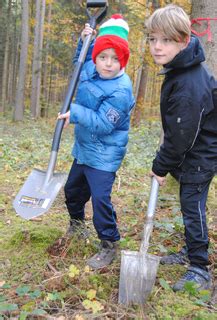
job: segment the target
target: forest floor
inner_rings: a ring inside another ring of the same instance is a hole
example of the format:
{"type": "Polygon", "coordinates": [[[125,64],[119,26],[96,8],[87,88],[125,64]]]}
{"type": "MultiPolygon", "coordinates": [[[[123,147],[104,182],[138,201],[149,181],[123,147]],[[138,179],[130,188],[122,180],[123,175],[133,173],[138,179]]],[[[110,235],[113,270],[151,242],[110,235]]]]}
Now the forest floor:
{"type": "MultiPolygon", "coordinates": [[[[186,269],[186,266],[167,266],[159,265],[155,283],[151,293],[143,305],[135,305],[127,306],[118,304],[118,295],[120,268],[120,250],[139,251],[145,215],[149,196],[150,186],[149,170],[158,145],[160,127],[158,122],[143,123],[139,128],[131,129],[128,151],[121,168],[118,172],[113,191],[112,199],[117,212],[119,229],[121,234],[120,248],[118,257],[113,264],[99,271],[92,271],[86,264],[86,259],[96,252],[99,243],[92,224],[92,212],[91,203],[87,204],[86,223],[91,232],[90,238],[85,241],[73,237],[55,256],[50,249],[57,239],[63,236],[68,224],[68,216],[64,201],[63,191],[61,190],[49,212],[31,220],[26,220],[17,215],[13,207],[13,200],[34,167],[46,171],[50,154],[50,150],[56,118],[36,121],[27,117],[24,122],[14,123],[7,117],[0,120],[0,156],[1,160],[0,191],[0,319],[40,319],[59,320],[74,319],[78,320],[95,319],[171,319],[216,320],[217,302],[215,290],[197,292],[193,286],[189,285],[185,292],[175,293],[170,288],[186,269]]],[[[159,256],[178,251],[183,245],[183,228],[178,199],[178,186],[172,178],[168,177],[165,188],[160,188],[153,231],[148,252],[153,255],[159,256]]],[[[217,182],[216,178],[212,181],[207,207],[210,242],[210,269],[214,278],[215,250],[216,232],[214,222],[217,182]]],[[[57,172],[68,172],[72,163],[71,150],[73,132],[71,127],[63,131],[56,169],[57,172]]]]}

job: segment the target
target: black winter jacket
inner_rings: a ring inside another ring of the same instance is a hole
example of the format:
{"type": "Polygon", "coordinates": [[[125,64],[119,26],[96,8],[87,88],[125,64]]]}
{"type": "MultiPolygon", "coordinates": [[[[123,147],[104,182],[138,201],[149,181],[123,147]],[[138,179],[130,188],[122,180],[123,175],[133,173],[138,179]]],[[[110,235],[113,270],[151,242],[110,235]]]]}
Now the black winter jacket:
{"type": "Polygon", "coordinates": [[[160,105],[162,122],[164,133],[164,141],[154,160],[152,169],[155,174],[159,176],[164,176],[169,172],[179,181],[185,183],[201,183],[211,178],[217,170],[217,85],[216,81],[202,62],[205,60],[204,52],[199,41],[196,37],[192,37],[189,45],[176,56],[171,62],[164,66],[163,74],[165,74],[165,78],[161,90],[161,100],[160,105]]]}

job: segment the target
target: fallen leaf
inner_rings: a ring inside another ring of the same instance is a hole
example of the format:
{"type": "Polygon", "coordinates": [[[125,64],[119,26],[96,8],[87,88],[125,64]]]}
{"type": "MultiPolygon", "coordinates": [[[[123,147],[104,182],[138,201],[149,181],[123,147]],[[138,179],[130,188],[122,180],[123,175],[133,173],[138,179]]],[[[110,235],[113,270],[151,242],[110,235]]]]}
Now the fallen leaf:
{"type": "Polygon", "coordinates": [[[85,274],[86,273],[89,273],[91,270],[89,266],[87,264],[84,269],[85,274]]]}
{"type": "Polygon", "coordinates": [[[96,290],[92,289],[89,290],[89,292],[88,290],[86,295],[89,300],[93,300],[96,296],[96,290]]]}
{"type": "Polygon", "coordinates": [[[5,281],[1,281],[0,279],[0,287],[3,287],[5,283],[5,281]]]}
{"type": "Polygon", "coordinates": [[[75,318],[75,320],[85,320],[85,318],[81,315],[76,315],[75,318]]]}
{"type": "Polygon", "coordinates": [[[92,301],[87,299],[83,301],[82,304],[84,307],[84,308],[88,310],[91,309],[94,314],[98,312],[99,311],[104,309],[104,306],[100,303],[97,301],[92,301]]]}
{"type": "Polygon", "coordinates": [[[74,265],[73,264],[69,266],[69,273],[68,273],[71,278],[73,278],[80,274],[80,270],[74,265]]]}

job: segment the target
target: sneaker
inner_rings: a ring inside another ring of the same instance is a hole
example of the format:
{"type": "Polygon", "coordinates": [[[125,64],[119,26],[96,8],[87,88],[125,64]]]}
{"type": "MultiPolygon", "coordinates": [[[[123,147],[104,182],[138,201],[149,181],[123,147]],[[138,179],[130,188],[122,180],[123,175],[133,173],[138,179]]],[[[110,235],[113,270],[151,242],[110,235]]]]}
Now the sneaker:
{"type": "Polygon", "coordinates": [[[211,278],[209,272],[206,271],[200,268],[191,266],[187,271],[181,278],[181,279],[177,281],[177,282],[173,287],[173,291],[180,291],[185,289],[185,284],[188,282],[192,282],[196,284],[196,287],[198,291],[201,290],[206,290],[210,289],[211,285],[211,278]]]}
{"type": "Polygon", "coordinates": [[[70,222],[70,224],[67,231],[66,232],[65,236],[68,238],[71,238],[73,236],[77,236],[81,239],[87,239],[89,236],[89,232],[86,227],[84,221],[82,220],[71,219],[70,222]]]}
{"type": "Polygon", "coordinates": [[[172,254],[162,257],[160,261],[160,264],[167,264],[169,265],[174,264],[178,264],[183,265],[189,263],[189,261],[187,253],[187,249],[188,248],[184,247],[177,253],[172,254]]]}
{"type": "Polygon", "coordinates": [[[113,261],[116,256],[117,249],[117,245],[116,242],[112,242],[107,240],[102,240],[100,246],[100,251],[92,257],[91,258],[87,260],[87,264],[92,268],[95,269],[99,269],[104,267],[108,265],[113,261]]]}

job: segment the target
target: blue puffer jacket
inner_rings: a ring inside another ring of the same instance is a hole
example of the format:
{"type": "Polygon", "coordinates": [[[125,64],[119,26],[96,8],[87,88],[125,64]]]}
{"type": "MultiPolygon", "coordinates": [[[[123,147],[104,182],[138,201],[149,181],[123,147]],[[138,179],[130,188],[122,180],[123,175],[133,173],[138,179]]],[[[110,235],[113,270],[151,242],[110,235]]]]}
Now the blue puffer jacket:
{"type": "MultiPolygon", "coordinates": [[[[91,58],[92,44],[88,51],[87,57],[81,72],[75,102],[70,105],[70,123],[75,123],[75,142],[73,148],[72,154],[77,160],[79,164],[84,164],[97,169],[111,172],[115,172],[120,166],[126,152],[126,146],[128,142],[128,134],[130,123],[130,114],[135,103],[132,91],[132,85],[128,76],[124,73],[112,79],[101,79],[91,58]]],[[[80,39],[74,60],[76,62],[83,44],[80,39]]]]}

